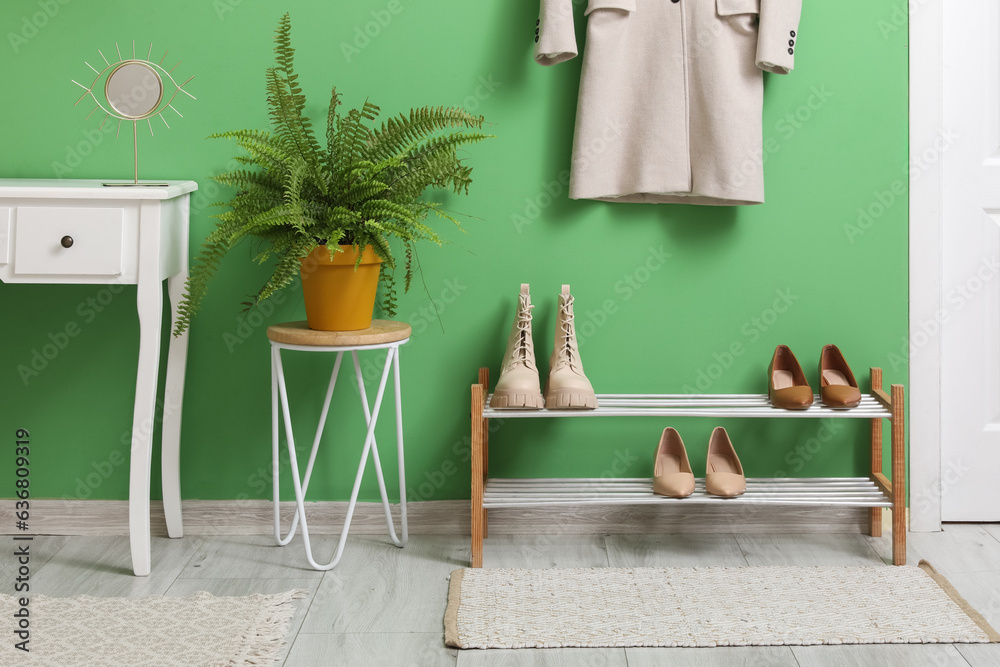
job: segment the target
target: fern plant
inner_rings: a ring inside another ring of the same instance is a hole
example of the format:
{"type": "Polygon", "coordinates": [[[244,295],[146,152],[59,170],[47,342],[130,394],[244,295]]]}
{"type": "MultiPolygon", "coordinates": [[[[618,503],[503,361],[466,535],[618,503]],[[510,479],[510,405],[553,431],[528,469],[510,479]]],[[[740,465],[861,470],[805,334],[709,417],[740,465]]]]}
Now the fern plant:
{"type": "Polygon", "coordinates": [[[436,203],[421,198],[427,187],[450,189],[459,194],[468,192],[472,169],[457,157],[458,148],[493,137],[480,131],[484,119],[457,107],[422,107],[377,124],[380,108],[366,100],[362,107],[341,113],[339,95],[333,87],[327,117],[324,147],[320,144],[309,118],[304,115],[305,98],[294,70],[290,17],[286,12],[276,29],[275,64],[266,71],[267,100],[272,131],[240,130],[210,135],[233,141],[245,152],[234,159],[243,167],[214,176],[215,181],[238,190],[230,201],[213,204],[230,209],[214,216],[219,221],[195,257],[174,334],[181,335],[199,308],[224,255],[247,238],[260,240],[254,259],[259,263],[274,261],[272,275],[244,305],[247,310],[292,283],[299,270],[300,260],[321,244],[338,253],[340,245],[350,245],[359,250],[370,244],[383,262],[379,278],[385,293],[381,308],[390,318],[396,314],[395,271],[398,265],[389,240],[396,237],[403,247],[404,291],[409,289],[414,271],[414,243],[425,239],[441,245],[440,237],[426,222],[430,214],[460,226],[460,222],[436,203]]]}

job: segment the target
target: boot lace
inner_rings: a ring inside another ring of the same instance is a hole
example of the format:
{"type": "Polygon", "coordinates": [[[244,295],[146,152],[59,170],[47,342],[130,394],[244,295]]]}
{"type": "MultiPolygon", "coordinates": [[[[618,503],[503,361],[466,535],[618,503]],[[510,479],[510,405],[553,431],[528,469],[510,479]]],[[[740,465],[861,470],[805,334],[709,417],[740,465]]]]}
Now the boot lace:
{"type": "Polygon", "coordinates": [[[534,370],[535,368],[532,356],[528,354],[528,343],[531,333],[531,311],[535,305],[528,303],[528,297],[522,295],[519,298],[520,301],[517,316],[516,325],[518,333],[513,352],[508,368],[512,367],[517,364],[521,363],[530,369],[534,370]]]}
{"type": "Polygon", "coordinates": [[[574,297],[570,296],[564,301],[561,300],[560,307],[560,318],[561,322],[560,327],[561,334],[557,352],[559,361],[557,363],[556,368],[561,368],[567,366],[575,369],[577,365],[578,359],[574,352],[571,342],[574,335],[574,320],[575,316],[573,310],[574,297]]]}

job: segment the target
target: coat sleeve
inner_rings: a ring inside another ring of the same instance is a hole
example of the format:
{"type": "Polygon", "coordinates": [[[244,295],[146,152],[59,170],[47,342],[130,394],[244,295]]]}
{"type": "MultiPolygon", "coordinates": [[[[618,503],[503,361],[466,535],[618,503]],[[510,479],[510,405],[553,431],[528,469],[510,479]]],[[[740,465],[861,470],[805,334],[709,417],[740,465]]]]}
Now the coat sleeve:
{"type": "Polygon", "coordinates": [[[542,65],[554,65],[576,57],[578,53],[574,28],[573,9],[573,0],[541,0],[540,12],[535,28],[535,50],[534,55],[536,62],[542,65]]]}
{"type": "Polygon", "coordinates": [[[794,52],[797,47],[799,24],[802,0],[760,0],[759,26],[756,65],[763,70],[779,74],[788,74],[794,68],[794,52]]]}

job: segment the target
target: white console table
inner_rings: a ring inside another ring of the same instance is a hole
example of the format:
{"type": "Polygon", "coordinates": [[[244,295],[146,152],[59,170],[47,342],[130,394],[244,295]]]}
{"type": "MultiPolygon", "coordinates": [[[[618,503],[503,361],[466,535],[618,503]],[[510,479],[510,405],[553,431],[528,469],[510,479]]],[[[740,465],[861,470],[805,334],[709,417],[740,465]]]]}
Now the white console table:
{"type": "MultiPolygon", "coordinates": [[[[162,280],[167,279],[174,320],[188,274],[189,194],[198,188],[193,181],[172,181],[165,187],[104,187],[101,181],[0,179],[0,280],[6,283],[97,284],[136,284],[140,339],[130,458],[129,526],[133,571],[138,577],[150,574],[150,472],[162,325],[162,280]]],[[[179,472],[180,426],[188,338],[186,334],[170,338],[163,409],[162,448],[162,485],[164,510],[169,537],[182,538],[179,472]]]]}

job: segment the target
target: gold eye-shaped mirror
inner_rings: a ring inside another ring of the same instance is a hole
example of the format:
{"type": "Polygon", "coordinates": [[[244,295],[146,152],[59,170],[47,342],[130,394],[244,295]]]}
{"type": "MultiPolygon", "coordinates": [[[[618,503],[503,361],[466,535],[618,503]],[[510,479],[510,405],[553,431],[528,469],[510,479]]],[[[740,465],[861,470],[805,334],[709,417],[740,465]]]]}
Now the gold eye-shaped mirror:
{"type": "Polygon", "coordinates": [[[122,121],[131,121],[133,125],[134,155],[134,180],[130,183],[103,183],[107,186],[166,186],[162,183],[140,183],[138,177],[138,145],[137,126],[139,121],[145,120],[153,137],[151,118],[158,115],[166,127],[170,127],[163,115],[168,108],[178,115],[183,116],[172,104],[178,93],[183,93],[192,99],[197,99],[183,87],[193,79],[193,75],[179,85],[171,75],[180,62],[167,72],[161,65],[167,53],[156,64],[148,59],[153,49],[151,44],[146,59],[135,58],[135,42],[132,42],[132,58],[124,59],[116,43],[118,60],[113,63],[98,50],[107,67],[99,71],[87,62],[84,63],[97,75],[89,87],[74,81],[72,82],[85,91],[75,104],[90,96],[96,105],[87,117],[99,110],[106,112],[100,128],[112,117],[118,120],[118,129],[116,135],[120,133],[122,121]],[[94,91],[101,91],[99,84],[103,81],[103,99],[99,98],[94,91]],[[166,85],[172,86],[172,92],[166,92],[166,85]]]}

